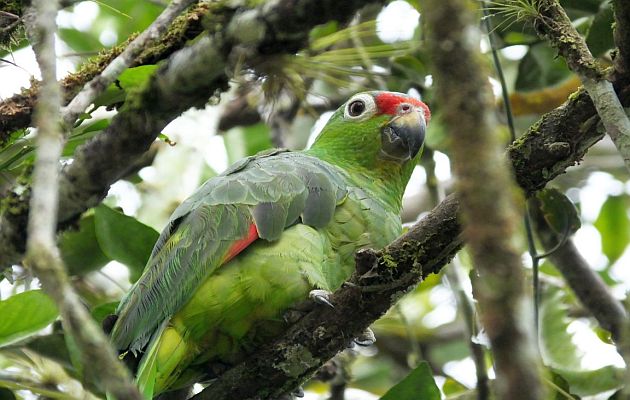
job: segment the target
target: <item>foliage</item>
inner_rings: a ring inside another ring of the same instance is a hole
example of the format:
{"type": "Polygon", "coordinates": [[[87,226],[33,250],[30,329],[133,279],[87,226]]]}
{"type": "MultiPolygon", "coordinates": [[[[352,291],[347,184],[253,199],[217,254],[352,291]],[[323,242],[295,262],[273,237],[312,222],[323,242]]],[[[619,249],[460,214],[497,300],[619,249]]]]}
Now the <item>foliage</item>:
{"type": "Polygon", "coordinates": [[[5,346],[30,335],[40,330],[54,321],[57,317],[58,313],[55,304],[44,294],[38,290],[32,290],[14,295],[3,301],[0,301],[0,314],[3,318],[0,322],[0,346],[5,346]]]}
{"type": "Polygon", "coordinates": [[[428,400],[437,400],[441,399],[440,393],[433,377],[428,363],[424,362],[417,367],[406,377],[401,381],[390,389],[385,395],[381,397],[381,400],[410,400],[420,398],[428,400]]]}

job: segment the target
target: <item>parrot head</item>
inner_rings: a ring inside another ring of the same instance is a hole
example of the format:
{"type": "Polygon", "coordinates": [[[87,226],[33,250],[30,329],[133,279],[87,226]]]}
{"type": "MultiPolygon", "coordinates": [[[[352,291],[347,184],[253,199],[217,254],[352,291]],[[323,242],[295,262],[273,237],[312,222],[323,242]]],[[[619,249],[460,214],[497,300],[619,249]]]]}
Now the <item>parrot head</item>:
{"type": "Polygon", "coordinates": [[[334,113],[308,152],[352,172],[361,172],[387,181],[398,178],[404,188],[414,167],[417,163],[423,145],[427,123],[430,119],[430,111],[426,104],[419,100],[402,93],[379,91],[373,91],[355,94],[334,113]]]}

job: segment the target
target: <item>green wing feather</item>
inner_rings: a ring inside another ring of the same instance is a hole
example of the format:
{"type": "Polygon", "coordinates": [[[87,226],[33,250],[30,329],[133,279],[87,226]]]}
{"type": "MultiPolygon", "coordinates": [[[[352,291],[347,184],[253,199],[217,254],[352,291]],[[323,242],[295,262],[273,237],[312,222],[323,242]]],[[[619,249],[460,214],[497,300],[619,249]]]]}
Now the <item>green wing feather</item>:
{"type": "Polygon", "coordinates": [[[222,262],[232,243],[245,237],[251,224],[255,223],[260,238],[272,241],[278,239],[286,227],[291,225],[301,218],[302,223],[316,227],[326,226],[332,217],[336,207],[346,196],[345,179],[340,170],[316,158],[304,154],[277,150],[241,160],[221,175],[209,180],[177,208],[157,242],[143,274],[122,301],[117,311],[118,319],[111,333],[113,343],[120,350],[140,351],[144,348],[158,328],[188,301],[197,288],[222,262]]]}

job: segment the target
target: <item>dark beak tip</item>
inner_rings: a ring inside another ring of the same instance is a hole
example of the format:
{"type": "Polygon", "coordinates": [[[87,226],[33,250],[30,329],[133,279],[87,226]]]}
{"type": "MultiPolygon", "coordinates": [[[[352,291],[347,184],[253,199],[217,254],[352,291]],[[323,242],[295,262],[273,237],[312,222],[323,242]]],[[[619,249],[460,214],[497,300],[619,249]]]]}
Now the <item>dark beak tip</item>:
{"type": "Polygon", "coordinates": [[[426,125],[423,118],[394,118],[382,131],[382,150],[388,157],[402,161],[406,161],[415,157],[422,147],[425,136],[426,125]]]}

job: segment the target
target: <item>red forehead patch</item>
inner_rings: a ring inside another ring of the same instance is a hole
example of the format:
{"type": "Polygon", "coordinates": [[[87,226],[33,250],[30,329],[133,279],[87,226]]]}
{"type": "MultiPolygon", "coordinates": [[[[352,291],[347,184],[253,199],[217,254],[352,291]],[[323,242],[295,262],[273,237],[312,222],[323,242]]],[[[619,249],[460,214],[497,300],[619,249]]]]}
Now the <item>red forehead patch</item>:
{"type": "Polygon", "coordinates": [[[428,123],[431,117],[430,111],[427,105],[420,100],[400,94],[388,92],[384,92],[377,95],[375,98],[379,113],[384,114],[395,115],[399,104],[403,102],[409,103],[415,106],[423,109],[426,123],[428,123]]]}

